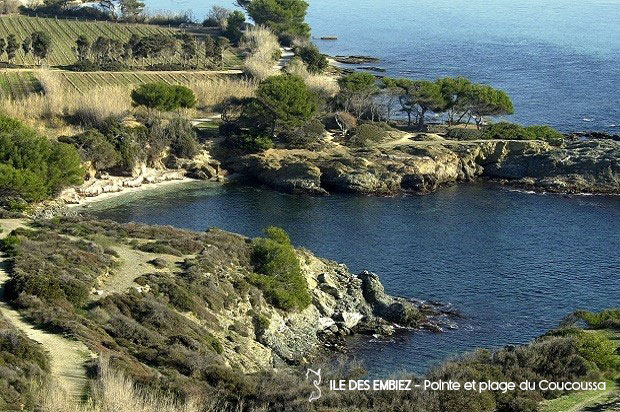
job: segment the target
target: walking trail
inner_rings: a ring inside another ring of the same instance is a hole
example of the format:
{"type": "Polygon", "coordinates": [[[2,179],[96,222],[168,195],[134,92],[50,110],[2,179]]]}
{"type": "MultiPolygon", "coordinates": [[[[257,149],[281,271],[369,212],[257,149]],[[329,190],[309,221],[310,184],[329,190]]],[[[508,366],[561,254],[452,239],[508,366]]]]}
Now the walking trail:
{"type": "MultiPolygon", "coordinates": [[[[0,311],[11,323],[31,339],[41,344],[49,354],[51,365],[51,372],[53,377],[70,398],[78,402],[83,394],[88,381],[84,365],[87,360],[96,356],[83,344],[59,335],[38,329],[24,319],[22,315],[11,307],[5,295],[5,287],[9,279],[7,258],[0,256],[0,311]]],[[[3,230],[0,234],[0,239],[4,238],[14,229],[25,226],[26,221],[17,219],[1,219],[0,224],[3,230]]]]}

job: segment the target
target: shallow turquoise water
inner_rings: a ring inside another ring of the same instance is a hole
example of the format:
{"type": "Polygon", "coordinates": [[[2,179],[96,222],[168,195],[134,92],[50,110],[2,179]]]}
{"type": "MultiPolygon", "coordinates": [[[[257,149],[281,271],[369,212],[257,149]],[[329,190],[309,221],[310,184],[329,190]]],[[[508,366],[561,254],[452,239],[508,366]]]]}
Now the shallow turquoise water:
{"type": "Polygon", "coordinates": [[[492,347],[525,342],[558,325],[564,316],[579,308],[595,310],[620,304],[620,197],[540,195],[528,194],[486,185],[463,185],[446,188],[427,196],[370,197],[355,195],[334,195],[326,197],[295,196],[252,188],[201,183],[185,185],[126,195],[92,206],[89,213],[123,222],[133,221],[201,230],[214,226],[251,236],[259,236],[263,227],[271,225],[281,226],[289,232],[295,245],[307,247],[319,255],[345,263],[355,272],[366,269],[379,273],[389,293],[450,303],[467,317],[458,321],[459,329],[440,334],[420,332],[400,334],[390,341],[369,341],[365,339],[354,342],[355,355],[366,363],[372,373],[384,373],[402,369],[418,371],[453,354],[477,347],[492,347]]]}
{"type": "MultiPolygon", "coordinates": [[[[309,0],[308,20],[316,37],[335,35],[339,37],[338,42],[314,40],[324,52],[331,54],[363,54],[376,56],[382,59],[378,65],[388,70],[387,74],[392,76],[434,79],[438,77],[462,75],[507,90],[514,100],[516,113],[510,120],[528,124],[550,124],[564,131],[589,130],[603,130],[620,133],[620,16],[620,0],[413,0],[309,0]]],[[[233,1],[151,0],[146,3],[150,9],[191,10],[194,15],[202,19],[213,4],[232,7],[233,1]]]]}

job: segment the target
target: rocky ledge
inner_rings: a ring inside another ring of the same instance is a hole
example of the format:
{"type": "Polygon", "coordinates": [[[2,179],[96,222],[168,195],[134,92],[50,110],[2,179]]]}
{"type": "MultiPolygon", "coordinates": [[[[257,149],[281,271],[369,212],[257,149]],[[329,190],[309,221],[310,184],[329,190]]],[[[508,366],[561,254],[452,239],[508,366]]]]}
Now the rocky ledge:
{"type": "Polygon", "coordinates": [[[352,149],[337,145],[322,151],[272,149],[263,153],[226,159],[224,167],[246,180],[284,191],[297,193],[326,194],[330,192],[352,192],[385,195],[402,192],[429,193],[441,186],[480,179],[492,180],[539,190],[567,193],[595,193],[620,194],[620,142],[612,139],[584,139],[568,141],[558,147],[542,141],[514,141],[498,140],[476,141],[452,141],[448,140],[418,141],[401,139],[392,143],[388,142],[369,149],[352,149]]]}
{"type": "MultiPolygon", "coordinates": [[[[302,271],[308,284],[312,299],[311,305],[303,311],[296,313],[286,313],[274,309],[270,311],[270,322],[268,327],[257,334],[259,343],[270,351],[275,362],[278,358],[288,363],[302,362],[321,352],[321,348],[334,349],[344,349],[343,338],[354,333],[389,335],[393,334],[396,328],[442,330],[442,321],[439,315],[446,314],[439,306],[388,295],[376,274],[365,271],[357,275],[352,274],[345,265],[317,257],[311,253],[304,250],[298,250],[302,271]]],[[[448,312],[449,318],[456,315],[448,312]]]]}

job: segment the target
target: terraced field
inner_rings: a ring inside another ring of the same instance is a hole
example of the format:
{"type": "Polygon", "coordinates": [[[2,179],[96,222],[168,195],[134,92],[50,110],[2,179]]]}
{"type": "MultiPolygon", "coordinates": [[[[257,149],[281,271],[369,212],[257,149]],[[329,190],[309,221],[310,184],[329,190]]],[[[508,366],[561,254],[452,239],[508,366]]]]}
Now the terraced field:
{"type": "Polygon", "coordinates": [[[106,72],[81,73],[79,72],[62,72],[62,78],[69,86],[78,91],[83,93],[95,87],[102,86],[114,86],[119,85],[128,86],[150,82],[161,81],[170,84],[188,84],[194,81],[201,80],[207,80],[216,76],[208,72],[106,72]]]}
{"type": "Polygon", "coordinates": [[[0,73],[0,98],[8,96],[14,99],[19,99],[24,97],[33,92],[38,92],[42,90],[40,83],[32,72],[22,71],[4,71],[0,73]]]}
{"type": "MultiPolygon", "coordinates": [[[[142,71],[126,72],[80,72],[56,71],[68,88],[73,89],[81,93],[85,93],[97,87],[108,86],[125,86],[130,87],[134,85],[150,82],[161,81],[171,84],[189,84],[195,81],[213,79],[219,75],[212,72],[203,71],[185,72],[146,72],[142,71]]],[[[10,97],[14,99],[20,99],[31,93],[43,91],[35,71],[9,70],[0,71],[0,97],[10,97]]]]}
{"type": "MultiPolygon", "coordinates": [[[[8,34],[14,34],[20,44],[28,36],[33,32],[38,30],[48,33],[52,40],[50,53],[45,64],[52,66],[62,66],[72,64],[76,62],[75,42],[79,35],[85,35],[92,43],[99,35],[125,42],[134,34],[141,36],[156,34],[177,35],[181,33],[180,29],[162,27],[153,25],[105,22],[87,21],[79,21],[49,18],[33,17],[18,15],[5,15],[0,17],[0,37],[6,38],[8,34]]],[[[238,67],[241,61],[235,53],[227,51],[224,56],[224,68],[238,67]]],[[[14,61],[18,65],[34,65],[35,61],[31,53],[26,57],[20,48],[14,61]]],[[[204,48],[202,42],[198,43],[198,56],[204,56],[204,48]]],[[[177,55],[173,61],[181,63],[181,57],[177,55]]],[[[198,36],[205,35],[204,33],[193,33],[198,36]]],[[[159,63],[156,59],[153,63],[159,63]]]]}

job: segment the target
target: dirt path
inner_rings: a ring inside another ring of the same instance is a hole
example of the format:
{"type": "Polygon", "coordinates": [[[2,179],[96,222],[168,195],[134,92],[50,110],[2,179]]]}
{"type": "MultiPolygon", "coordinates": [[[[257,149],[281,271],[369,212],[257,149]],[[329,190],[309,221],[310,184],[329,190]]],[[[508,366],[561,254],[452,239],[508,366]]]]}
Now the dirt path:
{"type": "Polygon", "coordinates": [[[112,272],[110,275],[102,279],[99,291],[100,293],[94,296],[93,300],[98,300],[108,295],[115,293],[124,293],[132,287],[138,287],[134,280],[139,277],[151,273],[162,271],[148,262],[156,258],[164,259],[167,263],[167,270],[172,269],[185,260],[188,256],[179,257],[171,255],[156,254],[139,251],[124,245],[111,247],[117,252],[122,263],[120,267],[112,272]]]}
{"type": "MultiPolygon", "coordinates": [[[[49,354],[51,363],[51,371],[52,375],[71,398],[77,401],[81,398],[88,381],[84,365],[85,361],[95,356],[86,346],[79,342],[68,339],[60,335],[47,332],[36,328],[25,320],[21,315],[9,305],[4,293],[6,284],[9,279],[7,269],[8,263],[3,255],[0,259],[0,311],[12,324],[23,332],[31,339],[41,344],[49,354]]],[[[0,239],[5,237],[13,230],[20,227],[24,227],[26,221],[14,219],[2,219],[0,223],[3,230],[0,234],[0,239]]]]}

